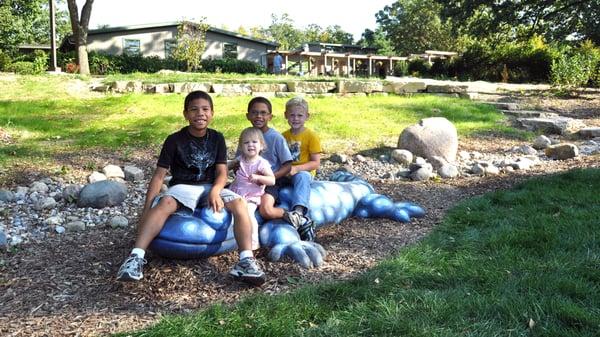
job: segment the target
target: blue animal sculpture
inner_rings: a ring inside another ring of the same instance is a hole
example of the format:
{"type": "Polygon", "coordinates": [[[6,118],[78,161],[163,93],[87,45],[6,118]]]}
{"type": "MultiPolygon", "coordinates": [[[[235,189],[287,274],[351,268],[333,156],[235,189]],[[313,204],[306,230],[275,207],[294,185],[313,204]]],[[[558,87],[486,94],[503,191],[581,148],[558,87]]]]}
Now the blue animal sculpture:
{"type": "MultiPolygon", "coordinates": [[[[421,207],[408,202],[395,202],[386,196],[375,193],[373,187],[364,180],[344,171],[335,171],[328,181],[315,181],[311,183],[310,216],[318,228],[326,224],[338,223],[351,216],[366,218],[387,218],[408,223],[412,217],[422,217],[425,213],[421,207]]],[[[159,255],[174,258],[187,259],[211,256],[235,250],[237,246],[233,234],[232,215],[227,211],[216,213],[207,207],[198,209],[194,212],[182,210],[170,216],[167,220],[163,229],[150,245],[150,249],[159,255]]],[[[256,215],[259,225],[259,237],[261,246],[270,248],[269,257],[272,261],[277,261],[286,256],[307,268],[319,266],[323,263],[326,253],[322,246],[314,242],[301,241],[297,232],[293,227],[282,220],[263,221],[257,211],[256,215]]],[[[291,188],[282,188],[280,192],[280,207],[289,209],[291,198],[291,188]]]]}

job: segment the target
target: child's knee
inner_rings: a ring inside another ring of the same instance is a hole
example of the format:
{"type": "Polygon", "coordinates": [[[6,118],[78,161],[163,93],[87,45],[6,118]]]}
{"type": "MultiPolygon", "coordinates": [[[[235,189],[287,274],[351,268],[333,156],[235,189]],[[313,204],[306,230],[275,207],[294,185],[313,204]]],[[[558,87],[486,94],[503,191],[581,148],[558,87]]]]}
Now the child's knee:
{"type": "Polygon", "coordinates": [[[176,199],[171,196],[166,196],[162,197],[158,203],[154,208],[158,211],[163,212],[174,212],[176,211],[178,207],[178,203],[176,199]]]}
{"type": "Polygon", "coordinates": [[[226,208],[230,210],[230,211],[234,213],[244,211],[248,210],[247,209],[247,202],[242,198],[237,198],[225,203],[226,208]]]}

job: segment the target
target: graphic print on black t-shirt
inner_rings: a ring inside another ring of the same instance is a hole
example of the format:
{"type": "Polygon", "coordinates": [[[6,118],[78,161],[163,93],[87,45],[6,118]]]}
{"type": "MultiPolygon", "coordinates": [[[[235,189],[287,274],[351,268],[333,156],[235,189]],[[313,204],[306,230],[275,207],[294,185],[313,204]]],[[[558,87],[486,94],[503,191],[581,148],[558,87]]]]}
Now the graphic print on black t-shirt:
{"type": "Polygon", "coordinates": [[[207,141],[206,139],[201,143],[195,140],[186,144],[182,149],[183,158],[185,166],[189,169],[190,176],[181,177],[182,180],[195,181],[199,182],[202,181],[208,181],[207,176],[208,173],[207,169],[215,164],[215,155],[213,147],[207,147],[207,141]]]}

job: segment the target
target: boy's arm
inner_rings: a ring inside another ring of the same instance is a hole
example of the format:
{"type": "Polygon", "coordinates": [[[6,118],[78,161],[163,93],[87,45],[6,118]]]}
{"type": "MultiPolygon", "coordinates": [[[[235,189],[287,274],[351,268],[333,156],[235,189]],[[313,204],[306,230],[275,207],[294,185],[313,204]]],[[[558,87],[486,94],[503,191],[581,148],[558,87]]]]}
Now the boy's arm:
{"type": "Polygon", "coordinates": [[[278,179],[282,177],[286,176],[290,173],[292,166],[292,162],[290,161],[287,162],[281,165],[281,167],[275,172],[274,173],[275,178],[278,179]]]}
{"type": "Polygon", "coordinates": [[[149,183],[145,201],[144,206],[141,217],[143,219],[145,215],[150,208],[153,201],[155,197],[159,194],[163,184],[165,176],[167,175],[168,169],[161,167],[156,167],[152,177],[149,183]]]}
{"type": "Polygon", "coordinates": [[[221,212],[224,206],[224,203],[220,195],[221,190],[223,189],[227,182],[227,165],[223,163],[215,164],[215,179],[212,187],[209,193],[208,199],[209,205],[213,210],[215,212],[221,212]]]}
{"type": "Polygon", "coordinates": [[[290,173],[290,175],[293,175],[301,171],[311,171],[316,170],[320,167],[320,163],[321,153],[315,153],[310,155],[310,159],[308,162],[301,164],[292,166],[290,173]]]}

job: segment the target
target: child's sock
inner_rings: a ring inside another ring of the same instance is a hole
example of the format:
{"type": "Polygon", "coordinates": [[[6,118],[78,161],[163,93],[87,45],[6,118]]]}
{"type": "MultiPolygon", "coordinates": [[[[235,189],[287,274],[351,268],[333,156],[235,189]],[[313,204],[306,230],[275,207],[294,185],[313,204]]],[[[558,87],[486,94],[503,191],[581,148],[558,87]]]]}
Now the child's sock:
{"type": "Polygon", "coordinates": [[[243,258],[253,257],[253,253],[252,250],[241,250],[239,254],[240,260],[245,259],[243,258]]]}
{"type": "Polygon", "coordinates": [[[141,258],[143,259],[145,255],[145,250],[144,250],[140,248],[133,248],[131,252],[131,254],[136,255],[141,258]]]}

